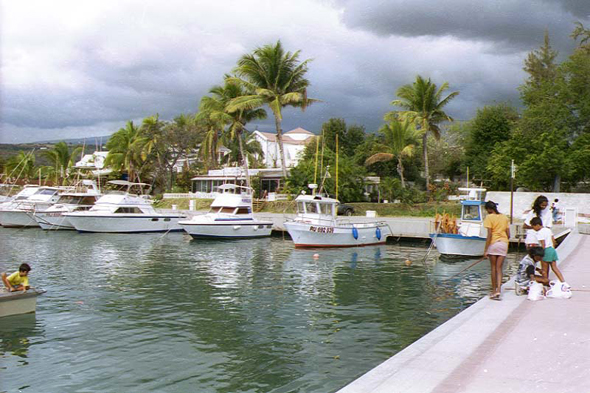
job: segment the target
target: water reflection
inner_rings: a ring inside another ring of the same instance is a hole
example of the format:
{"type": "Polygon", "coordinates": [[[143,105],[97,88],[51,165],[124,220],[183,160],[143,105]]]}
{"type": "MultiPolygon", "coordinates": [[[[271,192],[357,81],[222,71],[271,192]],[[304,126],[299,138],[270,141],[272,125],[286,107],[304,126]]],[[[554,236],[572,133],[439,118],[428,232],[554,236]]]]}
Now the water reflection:
{"type": "Polygon", "coordinates": [[[274,238],[226,242],[195,240],[181,234],[155,235],[78,235],[74,233],[31,231],[14,233],[0,227],[0,248],[15,260],[33,262],[32,283],[49,291],[39,299],[37,320],[27,332],[1,322],[4,371],[17,377],[2,382],[4,390],[13,391],[28,383],[34,391],[152,391],[165,392],[210,391],[224,392],[247,391],[284,392],[291,391],[324,392],[336,390],[422,336],[485,294],[489,279],[489,266],[483,263],[458,276],[452,276],[473,261],[447,262],[439,259],[434,252],[425,257],[426,246],[402,243],[359,248],[301,250],[293,248],[292,242],[274,238]],[[25,357],[36,369],[17,369],[25,357]]]}
{"type": "Polygon", "coordinates": [[[29,354],[29,350],[31,343],[43,337],[43,327],[37,324],[36,316],[33,312],[32,314],[24,314],[0,318],[0,353],[2,358],[6,358],[10,356],[14,356],[20,358],[17,362],[21,365],[28,365],[27,359],[29,354]]]}

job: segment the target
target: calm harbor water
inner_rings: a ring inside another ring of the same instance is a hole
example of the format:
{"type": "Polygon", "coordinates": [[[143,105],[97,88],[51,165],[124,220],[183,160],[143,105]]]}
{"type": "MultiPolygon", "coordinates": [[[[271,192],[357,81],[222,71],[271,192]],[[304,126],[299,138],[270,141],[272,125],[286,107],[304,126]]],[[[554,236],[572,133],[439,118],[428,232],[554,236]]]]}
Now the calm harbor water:
{"type": "MultiPolygon", "coordinates": [[[[0,271],[14,271],[22,261],[32,264],[31,283],[48,291],[38,299],[37,314],[0,318],[0,392],[333,392],[374,367],[489,293],[489,265],[484,262],[457,277],[451,277],[475,260],[444,261],[433,251],[423,263],[428,243],[398,243],[354,249],[295,250],[290,241],[278,237],[226,242],[192,240],[184,234],[130,235],[90,234],[32,229],[20,230],[0,228],[0,271]]],[[[514,269],[514,256],[508,259],[514,269]]]]}

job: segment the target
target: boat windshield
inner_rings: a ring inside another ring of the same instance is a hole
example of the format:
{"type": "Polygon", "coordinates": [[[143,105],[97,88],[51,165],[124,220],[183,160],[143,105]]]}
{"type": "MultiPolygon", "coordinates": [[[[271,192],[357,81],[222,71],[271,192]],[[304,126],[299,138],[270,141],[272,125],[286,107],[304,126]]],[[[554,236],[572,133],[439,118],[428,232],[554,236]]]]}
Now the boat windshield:
{"type": "Polygon", "coordinates": [[[481,221],[480,210],[480,206],[478,205],[464,205],[463,208],[463,213],[462,220],[467,221],[481,221]]]}
{"type": "Polygon", "coordinates": [[[248,208],[238,208],[237,213],[235,213],[239,215],[242,214],[250,214],[250,209],[248,208]]]}
{"type": "Polygon", "coordinates": [[[320,213],[324,215],[332,215],[332,206],[334,205],[330,204],[320,203],[319,205],[320,209],[320,213]]]}
{"type": "Polygon", "coordinates": [[[309,214],[312,213],[318,213],[317,207],[317,203],[315,202],[306,202],[305,205],[305,212],[309,214]]]}
{"type": "Polygon", "coordinates": [[[57,190],[51,189],[42,189],[37,192],[36,191],[36,195],[53,195],[57,193],[57,190]]]}

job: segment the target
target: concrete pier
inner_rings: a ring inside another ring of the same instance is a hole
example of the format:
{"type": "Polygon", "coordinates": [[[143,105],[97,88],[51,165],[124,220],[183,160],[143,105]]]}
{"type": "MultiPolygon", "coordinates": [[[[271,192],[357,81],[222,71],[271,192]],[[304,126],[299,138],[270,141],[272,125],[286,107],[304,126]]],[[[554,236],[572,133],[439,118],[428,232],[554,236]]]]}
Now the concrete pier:
{"type": "Polygon", "coordinates": [[[566,280],[572,287],[573,295],[571,299],[546,299],[534,302],[527,300],[526,296],[516,296],[512,279],[503,286],[503,301],[490,300],[486,297],[481,300],[339,391],[340,393],[397,392],[409,393],[414,392],[475,392],[479,393],[496,392],[508,393],[535,392],[590,392],[590,275],[590,236],[575,231],[559,246],[560,268],[566,280]]]}

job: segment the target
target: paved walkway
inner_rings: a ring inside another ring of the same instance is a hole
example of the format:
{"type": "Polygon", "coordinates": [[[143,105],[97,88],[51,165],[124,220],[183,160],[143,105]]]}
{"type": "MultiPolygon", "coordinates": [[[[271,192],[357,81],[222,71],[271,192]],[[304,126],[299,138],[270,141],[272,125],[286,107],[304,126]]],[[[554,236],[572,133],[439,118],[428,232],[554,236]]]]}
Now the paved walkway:
{"type": "Polygon", "coordinates": [[[573,287],[572,299],[547,299],[535,302],[514,294],[512,280],[504,285],[503,301],[499,302],[484,298],[444,324],[341,390],[340,393],[381,392],[430,392],[445,393],[466,392],[485,393],[490,392],[513,393],[532,392],[579,393],[590,392],[590,236],[573,232],[558,248],[561,261],[559,266],[567,282],[573,287]]]}

